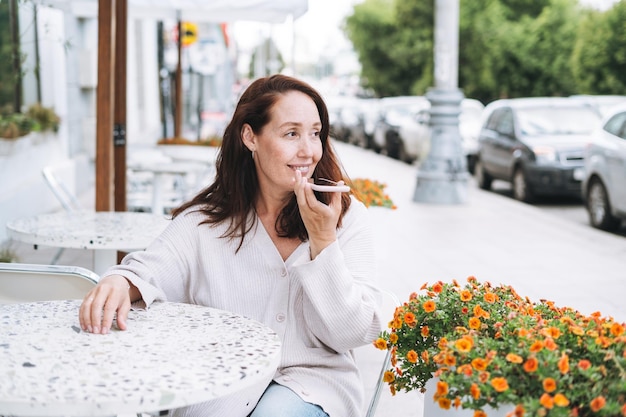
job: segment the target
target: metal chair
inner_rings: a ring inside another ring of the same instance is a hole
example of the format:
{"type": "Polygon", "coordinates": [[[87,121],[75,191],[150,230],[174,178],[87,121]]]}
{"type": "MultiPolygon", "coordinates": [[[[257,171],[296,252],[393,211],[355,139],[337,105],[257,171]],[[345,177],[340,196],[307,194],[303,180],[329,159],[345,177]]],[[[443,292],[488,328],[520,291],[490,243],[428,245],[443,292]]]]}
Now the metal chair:
{"type": "Polygon", "coordinates": [[[86,293],[96,285],[99,280],[99,276],[93,272],[85,268],[74,266],[48,265],[16,263],[0,263],[0,304],[6,304],[24,302],[47,301],[63,299],[82,299],[86,293]]]}
{"type": "MultiPolygon", "coordinates": [[[[385,384],[383,380],[384,373],[389,367],[391,360],[391,351],[387,350],[383,361],[369,405],[366,413],[366,417],[374,417],[383,387],[385,384]]],[[[397,296],[390,291],[386,290],[381,291],[386,298],[382,309],[383,317],[387,317],[388,312],[389,313],[388,317],[392,317],[395,308],[401,304],[397,296]]]]}

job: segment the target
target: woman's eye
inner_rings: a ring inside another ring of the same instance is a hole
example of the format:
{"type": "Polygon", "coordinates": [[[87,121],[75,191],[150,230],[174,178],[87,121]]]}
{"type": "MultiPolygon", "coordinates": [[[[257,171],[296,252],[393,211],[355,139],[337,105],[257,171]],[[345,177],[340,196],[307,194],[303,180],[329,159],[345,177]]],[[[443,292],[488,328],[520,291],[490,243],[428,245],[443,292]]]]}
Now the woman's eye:
{"type": "Polygon", "coordinates": [[[313,131],[313,136],[319,137],[320,135],[320,131],[315,131],[314,133],[313,131]]]}
{"type": "Polygon", "coordinates": [[[291,132],[287,132],[286,136],[291,137],[297,137],[297,132],[293,131],[289,131],[291,132]]]}

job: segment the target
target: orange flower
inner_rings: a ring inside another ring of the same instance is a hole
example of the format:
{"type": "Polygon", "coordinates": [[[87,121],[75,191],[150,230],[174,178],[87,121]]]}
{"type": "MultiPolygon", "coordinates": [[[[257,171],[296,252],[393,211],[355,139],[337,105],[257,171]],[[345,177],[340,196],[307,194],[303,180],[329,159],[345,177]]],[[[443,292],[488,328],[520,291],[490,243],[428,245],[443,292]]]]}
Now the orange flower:
{"type": "Polygon", "coordinates": [[[407,360],[412,363],[416,363],[417,361],[418,355],[416,351],[412,350],[410,350],[406,355],[407,360]]]}
{"type": "Polygon", "coordinates": [[[554,400],[549,394],[545,393],[540,397],[540,403],[544,408],[548,409],[552,409],[554,405],[554,400]]]}
{"type": "Polygon", "coordinates": [[[424,363],[429,363],[429,354],[427,350],[425,350],[421,352],[421,357],[424,363]]]}
{"type": "Polygon", "coordinates": [[[526,361],[523,366],[523,368],[527,373],[531,373],[537,371],[538,367],[538,362],[536,358],[532,357],[531,357],[526,360],[526,361]]]}
{"type": "Polygon", "coordinates": [[[521,404],[517,404],[515,408],[513,413],[515,417],[521,417],[525,416],[526,412],[526,411],[522,405],[521,404]]]}
{"type": "Polygon", "coordinates": [[[470,387],[470,395],[475,399],[479,399],[480,397],[480,389],[476,383],[472,383],[470,387]]]}
{"type": "Polygon", "coordinates": [[[428,313],[435,311],[436,307],[436,303],[432,300],[427,300],[423,305],[424,311],[428,313]]]}
{"type": "Polygon", "coordinates": [[[447,410],[450,409],[451,405],[451,400],[447,398],[443,397],[438,399],[439,408],[447,410]]]}
{"type": "Polygon", "coordinates": [[[451,354],[445,356],[444,363],[448,366],[454,366],[456,363],[456,358],[451,354]]]}
{"type": "Polygon", "coordinates": [[[554,340],[550,338],[548,338],[544,341],[544,345],[548,350],[552,351],[556,350],[558,347],[554,340]]]}
{"type": "Polygon", "coordinates": [[[455,342],[455,347],[461,352],[467,353],[468,352],[472,349],[473,345],[473,340],[469,337],[463,337],[455,342]]]}
{"type": "Polygon", "coordinates": [[[444,349],[447,346],[448,342],[447,338],[443,337],[439,340],[438,344],[438,348],[440,349],[444,349]]]}
{"type": "Polygon", "coordinates": [[[396,344],[398,340],[398,335],[395,333],[391,333],[389,336],[389,340],[392,344],[396,344]]]}
{"type": "Polygon", "coordinates": [[[569,357],[565,354],[563,354],[559,360],[558,363],[558,367],[561,373],[565,374],[569,372],[569,357]]]}
{"type": "Polygon", "coordinates": [[[460,293],[460,299],[465,302],[470,301],[472,298],[473,297],[471,292],[468,290],[462,290],[460,293]]]}
{"type": "Polygon", "coordinates": [[[441,293],[443,289],[443,283],[440,281],[434,284],[433,284],[432,288],[433,292],[437,293],[441,293]]]}
{"type": "Polygon", "coordinates": [[[384,373],[383,380],[384,382],[389,383],[393,382],[395,379],[394,373],[391,371],[385,371],[384,373]]]}
{"type": "Polygon", "coordinates": [[[496,302],[498,298],[499,297],[495,294],[490,292],[486,292],[484,296],[484,300],[488,303],[492,304],[496,302]]]}
{"type": "Polygon", "coordinates": [[[529,348],[531,352],[538,352],[543,349],[544,345],[544,342],[542,341],[535,341],[529,348]]]}
{"type": "Polygon", "coordinates": [[[428,326],[424,325],[421,329],[421,336],[425,338],[429,336],[430,331],[428,326]]]}
{"type": "Polygon", "coordinates": [[[542,385],[543,385],[543,389],[547,392],[551,392],[555,391],[557,387],[557,383],[556,382],[553,378],[549,377],[544,379],[542,385]]]}
{"type": "Polygon", "coordinates": [[[473,417],[487,417],[487,415],[484,411],[480,410],[475,410],[473,414],[473,417]]]}
{"type": "Polygon", "coordinates": [[[626,417],[626,404],[624,404],[621,409],[621,412],[622,416],[626,417]]]}
{"type": "Polygon", "coordinates": [[[481,322],[479,318],[475,317],[473,317],[469,319],[469,325],[470,329],[478,330],[481,326],[481,322]]]}
{"type": "Polygon", "coordinates": [[[471,363],[472,367],[478,371],[482,371],[486,370],[488,363],[485,359],[481,358],[476,358],[471,361],[471,363]]]}
{"type": "Polygon", "coordinates": [[[590,406],[590,407],[593,412],[597,412],[603,408],[606,404],[606,399],[602,396],[598,396],[591,401],[590,406]]]}
{"type": "Polygon", "coordinates": [[[554,404],[558,406],[559,407],[566,407],[569,405],[569,401],[566,396],[560,393],[559,393],[554,396],[554,404]]]}
{"type": "Polygon", "coordinates": [[[491,384],[494,389],[498,392],[503,392],[509,389],[509,387],[508,383],[506,379],[502,377],[496,377],[491,380],[491,384]]]}
{"type": "Polygon", "coordinates": [[[481,383],[485,383],[489,380],[490,376],[490,373],[485,371],[479,373],[479,380],[481,383]]]}
{"type": "Polygon", "coordinates": [[[579,336],[583,336],[584,335],[584,331],[581,327],[572,325],[572,326],[569,327],[569,330],[575,335],[579,336]]]}
{"type": "Polygon", "coordinates": [[[624,334],[625,330],[624,326],[618,323],[613,323],[611,326],[610,331],[612,335],[616,337],[621,335],[624,334]]]}
{"type": "Polygon", "coordinates": [[[374,346],[379,349],[382,350],[387,350],[387,343],[384,338],[379,338],[374,341],[374,346]]]}
{"type": "Polygon", "coordinates": [[[462,402],[460,397],[456,396],[458,397],[455,397],[454,402],[454,406],[457,410],[460,407],[462,402]]]}
{"type": "Polygon", "coordinates": [[[441,397],[447,395],[449,390],[448,384],[444,381],[437,381],[436,391],[435,396],[437,397],[441,397]]]}
{"type": "Polygon", "coordinates": [[[416,318],[414,314],[410,312],[408,312],[404,314],[404,322],[410,327],[415,327],[416,323],[416,318]]]}
{"type": "Polygon", "coordinates": [[[578,368],[584,371],[585,370],[589,369],[591,367],[591,363],[590,361],[585,359],[581,359],[578,363],[578,368]]]}
{"type": "Polygon", "coordinates": [[[476,317],[482,317],[486,319],[487,319],[490,317],[490,313],[483,309],[480,305],[476,305],[473,309],[473,312],[476,317]]]}
{"type": "Polygon", "coordinates": [[[558,339],[560,337],[561,333],[560,329],[559,329],[555,327],[551,327],[543,329],[541,333],[545,336],[550,337],[554,339],[558,339]]]}
{"type": "Polygon", "coordinates": [[[470,376],[473,374],[473,371],[471,366],[467,364],[465,364],[458,367],[457,368],[457,373],[462,374],[463,374],[469,377],[470,376]]]}
{"type": "Polygon", "coordinates": [[[506,355],[506,360],[512,363],[518,363],[518,364],[523,362],[523,358],[522,357],[518,355],[513,353],[510,353],[506,355]]]}

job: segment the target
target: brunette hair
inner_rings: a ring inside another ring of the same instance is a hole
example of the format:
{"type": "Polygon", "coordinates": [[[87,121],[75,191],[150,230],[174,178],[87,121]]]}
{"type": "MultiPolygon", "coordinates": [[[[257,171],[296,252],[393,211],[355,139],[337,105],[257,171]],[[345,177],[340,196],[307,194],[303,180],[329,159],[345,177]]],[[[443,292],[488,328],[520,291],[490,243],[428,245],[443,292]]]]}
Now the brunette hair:
{"type": "MultiPolygon", "coordinates": [[[[174,218],[189,208],[197,206],[196,210],[205,214],[207,218],[199,224],[217,224],[228,221],[229,226],[223,237],[231,238],[240,238],[239,249],[243,243],[246,233],[250,231],[254,224],[248,221],[248,216],[254,209],[254,204],[259,191],[257,174],[252,155],[243,142],[241,134],[244,125],[249,124],[255,134],[259,134],[272,118],[272,109],[281,96],[291,91],[299,91],[310,97],[316,105],[322,125],[320,135],[323,151],[322,156],[313,173],[313,178],[343,179],[347,181],[338,159],[329,141],[329,119],[327,107],[319,93],[309,85],[295,78],[282,75],[275,75],[255,80],[243,93],[237,105],[232,118],[225,130],[221,147],[216,160],[216,174],[214,182],[200,192],[196,196],[172,212],[174,218]]],[[[308,240],[308,234],[301,217],[294,193],[279,215],[275,226],[279,237],[297,237],[302,241],[308,240]]],[[[342,219],[351,202],[349,194],[342,193],[342,210],[337,227],[341,226],[342,219]]],[[[331,201],[329,193],[316,193],[317,199],[327,204],[331,201]]]]}

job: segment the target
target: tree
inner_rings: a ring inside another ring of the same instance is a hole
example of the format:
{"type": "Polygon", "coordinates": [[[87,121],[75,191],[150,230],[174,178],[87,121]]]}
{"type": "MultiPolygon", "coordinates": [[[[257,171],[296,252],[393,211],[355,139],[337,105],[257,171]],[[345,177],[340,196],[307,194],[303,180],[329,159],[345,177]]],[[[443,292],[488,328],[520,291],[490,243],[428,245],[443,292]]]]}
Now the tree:
{"type": "MultiPolygon", "coordinates": [[[[362,3],[354,6],[354,13],[346,19],[345,30],[348,37],[352,42],[361,63],[363,84],[364,88],[374,90],[378,96],[402,95],[407,94],[413,79],[412,75],[405,72],[404,65],[398,61],[398,54],[394,54],[393,50],[397,42],[398,36],[393,10],[393,0],[366,0],[362,3]]],[[[400,59],[407,59],[403,55],[400,59]]]]}
{"type": "MultiPolygon", "coordinates": [[[[495,99],[507,97],[568,95],[580,92],[614,94],[624,94],[626,83],[626,2],[620,1],[610,10],[603,13],[581,8],[576,0],[460,0],[459,85],[466,96],[477,98],[486,103],[495,99]]],[[[347,19],[346,32],[359,56],[365,85],[372,88],[379,96],[391,95],[424,94],[433,84],[433,50],[434,0],[366,0],[362,4],[355,6],[353,15],[347,19]]]]}
{"type": "Polygon", "coordinates": [[[626,94],[626,2],[620,1],[604,13],[592,11],[587,13],[582,20],[577,36],[575,45],[571,60],[574,78],[580,93],[591,94],[626,94]]]}

